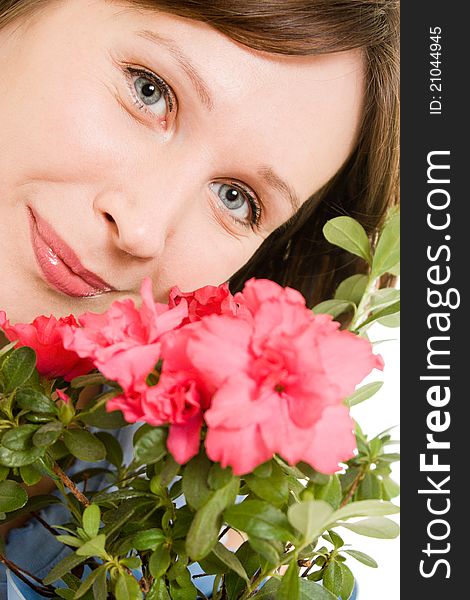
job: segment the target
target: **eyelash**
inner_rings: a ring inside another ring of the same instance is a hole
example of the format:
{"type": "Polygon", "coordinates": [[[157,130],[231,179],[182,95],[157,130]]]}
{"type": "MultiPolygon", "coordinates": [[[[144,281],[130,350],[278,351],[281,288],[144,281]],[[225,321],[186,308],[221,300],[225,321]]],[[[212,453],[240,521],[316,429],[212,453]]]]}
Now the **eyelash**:
{"type": "Polygon", "coordinates": [[[133,97],[134,102],[139,109],[155,118],[155,114],[150,111],[139,99],[137,95],[132,81],[132,77],[138,76],[146,78],[158,88],[163,95],[168,106],[168,111],[171,113],[177,105],[176,96],[170,86],[162,79],[154,73],[145,69],[127,66],[125,69],[128,80],[129,88],[133,97]]]}
{"type": "Polygon", "coordinates": [[[229,217],[238,225],[242,224],[244,227],[254,229],[258,227],[261,219],[261,205],[255,194],[243,186],[240,182],[228,181],[227,185],[233,186],[243,194],[250,206],[251,217],[249,221],[243,221],[232,215],[228,209],[226,211],[229,217]]]}
{"type": "MultiPolygon", "coordinates": [[[[132,77],[140,76],[144,77],[153,83],[160,91],[163,95],[167,103],[170,114],[177,105],[176,95],[168,84],[156,74],[141,67],[139,68],[127,66],[125,68],[128,81],[128,85],[135,104],[140,110],[146,113],[150,113],[153,118],[156,116],[139,100],[133,84],[132,77]]],[[[255,194],[238,182],[230,181],[226,183],[241,191],[248,202],[250,207],[251,217],[249,221],[243,221],[231,215],[228,209],[225,211],[231,220],[237,225],[242,225],[246,228],[254,230],[259,226],[261,215],[261,205],[255,194]]]]}

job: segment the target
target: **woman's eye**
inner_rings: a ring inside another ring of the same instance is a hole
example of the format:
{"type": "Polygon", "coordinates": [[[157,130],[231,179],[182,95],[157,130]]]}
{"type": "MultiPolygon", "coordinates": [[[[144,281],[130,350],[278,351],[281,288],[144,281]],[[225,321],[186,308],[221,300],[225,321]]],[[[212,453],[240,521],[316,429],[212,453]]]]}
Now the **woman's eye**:
{"type": "Polygon", "coordinates": [[[136,104],[140,110],[151,113],[151,115],[164,120],[167,118],[168,113],[172,112],[176,103],[175,96],[173,92],[166,82],[153,73],[138,69],[128,67],[127,69],[129,76],[131,91],[136,104]]]}
{"type": "Polygon", "coordinates": [[[237,185],[224,183],[212,183],[210,187],[216,196],[223,209],[234,219],[239,223],[249,226],[253,226],[258,224],[260,216],[260,206],[255,195],[237,185]]]}

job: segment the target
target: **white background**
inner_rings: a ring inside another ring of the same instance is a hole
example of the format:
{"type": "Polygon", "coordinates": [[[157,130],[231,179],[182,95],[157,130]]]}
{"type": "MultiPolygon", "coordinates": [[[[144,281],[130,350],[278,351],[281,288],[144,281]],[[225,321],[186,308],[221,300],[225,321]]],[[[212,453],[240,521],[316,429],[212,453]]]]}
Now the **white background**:
{"type": "MultiPolygon", "coordinates": [[[[383,340],[392,340],[374,345],[374,352],[381,354],[386,365],[383,372],[375,370],[363,383],[382,380],[384,384],[377,394],[351,409],[351,413],[369,439],[388,428],[399,424],[400,411],[399,402],[399,328],[388,328],[375,323],[369,330],[370,341],[383,340]]],[[[360,536],[348,530],[339,528],[338,533],[354,548],[370,554],[380,565],[377,569],[366,567],[351,557],[347,562],[358,581],[358,600],[396,600],[400,599],[399,538],[392,540],[383,540],[360,536]]],[[[399,464],[392,464],[392,478],[399,483],[399,464]]],[[[397,426],[391,433],[393,439],[399,439],[399,429],[397,426]]],[[[387,452],[399,452],[398,446],[388,446],[387,452]]],[[[392,515],[392,519],[399,523],[398,515],[392,515]]],[[[395,504],[399,504],[399,497],[392,500],[395,504]]]]}

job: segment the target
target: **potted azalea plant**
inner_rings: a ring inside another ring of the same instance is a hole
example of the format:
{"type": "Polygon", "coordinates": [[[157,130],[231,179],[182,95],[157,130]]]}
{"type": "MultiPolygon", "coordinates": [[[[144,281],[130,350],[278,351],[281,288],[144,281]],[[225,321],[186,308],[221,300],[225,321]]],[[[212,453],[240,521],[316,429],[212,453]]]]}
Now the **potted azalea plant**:
{"type": "Polygon", "coordinates": [[[392,212],[372,246],[360,224],[346,216],[328,222],[323,232],[329,241],[364,258],[369,274],[351,276],[338,287],[335,297],[309,310],[299,292],[267,280],[248,280],[243,291],[232,296],[226,284],[185,293],[173,288],[167,305],[153,301],[150,280],[143,281],[139,308],[130,300],[115,302],[107,312],[58,319],[42,316],[27,324],[10,324],[7,314],[0,312],[0,327],[9,342],[0,351],[0,517],[7,522],[27,513],[40,522],[64,554],[44,578],[28,572],[27,565],[15,564],[2,549],[0,557],[19,596],[76,599],[159,600],[336,599],[351,599],[355,582],[351,564],[355,559],[375,568],[375,559],[347,544],[348,530],[371,537],[396,538],[398,526],[388,517],[399,510],[391,500],[399,493],[389,466],[399,457],[389,449],[393,441],[388,431],[369,439],[349,413],[350,407],[371,397],[380,387],[380,381],[359,386],[366,375],[384,366],[366,335],[375,320],[393,326],[399,311],[398,290],[377,288],[383,274],[398,274],[399,214],[392,212]],[[56,493],[29,496],[27,490],[46,476],[55,483],[56,493]],[[66,519],[49,521],[59,515],[54,506],[65,512],[66,519]],[[347,314],[344,328],[334,319],[347,314]]]}

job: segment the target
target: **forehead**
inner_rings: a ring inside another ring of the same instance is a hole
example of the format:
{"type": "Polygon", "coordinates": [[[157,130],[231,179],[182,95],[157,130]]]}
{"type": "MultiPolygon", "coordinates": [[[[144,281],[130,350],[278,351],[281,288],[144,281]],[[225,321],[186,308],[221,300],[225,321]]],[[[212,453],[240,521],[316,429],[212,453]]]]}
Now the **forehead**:
{"type": "Polygon", "coordinates": [[[61,39],[72,49],[76,46],[88,61],[94,50],[116,52],[140,61],[167,79],[176,90],[183,114],[191,123],[191,132],[196,134],[209,158],[217,157],[220,168],[245,170],[247,163],[257,168],[268,168],[281,175],[302,202],[328,181],[348,157],[354,145],[360,122],[364,92],[364,60],[360,50],[306,57],[276,55],[253,50],[234,41],[203,23],[152,10],[143,10],[134,5],[97,0],[78,0],[68,3],[57,3],[44,22],[50,36],[61,39]],[[203,82],[203,88],[195,86],[194,71],[203,82]]]}

